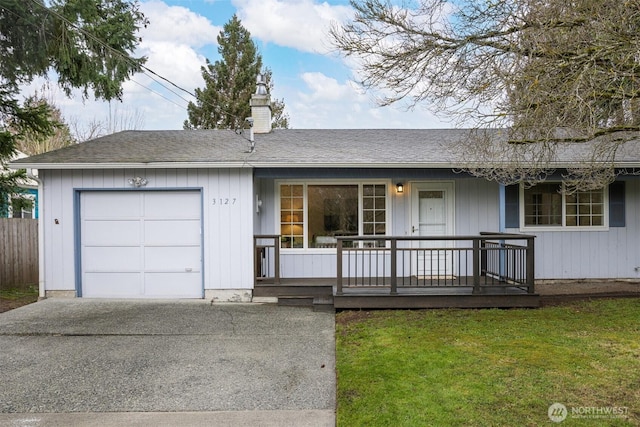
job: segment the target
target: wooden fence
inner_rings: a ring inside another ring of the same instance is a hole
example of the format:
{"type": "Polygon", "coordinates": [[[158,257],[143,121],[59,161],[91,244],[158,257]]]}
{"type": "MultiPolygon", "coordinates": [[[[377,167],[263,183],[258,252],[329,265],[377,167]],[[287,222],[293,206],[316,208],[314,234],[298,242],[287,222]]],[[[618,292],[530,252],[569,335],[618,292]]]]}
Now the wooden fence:
{"type": "Polygon", "coordinates": [[[32,219],[0,218],[0,289],[6,289],[12,287],[21,287],[29,285],[37,285],[39,272],[38,261],[38,220],[32,219]]]}

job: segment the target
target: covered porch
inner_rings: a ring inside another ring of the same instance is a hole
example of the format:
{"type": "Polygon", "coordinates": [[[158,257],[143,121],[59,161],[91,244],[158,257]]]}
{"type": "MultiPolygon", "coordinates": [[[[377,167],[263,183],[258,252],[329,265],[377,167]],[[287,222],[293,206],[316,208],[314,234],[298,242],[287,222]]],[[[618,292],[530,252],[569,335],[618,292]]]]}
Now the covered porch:
{"type": "Polygon", "coordinates": [[[282,277],[280,273],[280,235],[254,235],[255,263],[255,277],[254,296],[278,298],[278,303],[307,305],[316,304],[332,305],[337,309],[402,308],[441,308],[538,307],[540,302],[534,286],[534,236],[502,233],[481,233],[475,236],[402,237],[392,236],[371,236],[335,237],[336,272],[334,277],[310,278],[296,278],[282,277]]]}

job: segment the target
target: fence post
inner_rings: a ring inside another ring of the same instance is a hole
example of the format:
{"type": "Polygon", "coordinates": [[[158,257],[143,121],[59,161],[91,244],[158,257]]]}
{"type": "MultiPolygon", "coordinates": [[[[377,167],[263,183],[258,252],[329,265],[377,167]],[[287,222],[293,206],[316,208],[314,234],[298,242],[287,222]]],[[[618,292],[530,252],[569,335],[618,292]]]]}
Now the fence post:
{"type": "Polygon", "coordinates": [[[336,295],[342,295],[342,290],[343,284],[342,280],[343,264],[342,260],[343,256],[342,252],[343,244],[342,240],[338,237],[336,246],[337,252],[336,250],[337,256],[337,274],[336,291],[336,295]]]}
{"type": "Polygon", "coordinates": [[[535,260],[534,249],[535,247],[534,242],[535,236],[527,237],[526,263],[527,275],[527,281],[528,293],[531,294],[535,293],[535,260]]]}
{"type": "Polygon", "coordinates": [[[391,261],[390,272],[391,276],[390,281],[390,287],[391,285],[390,294],[393,295],[397,295],[397,240],[392,238],[391,241],[391,261]]]}
{"type": "Polygon", "coordinates": [[[474,238],[473,241],[473,294],[476,294],[480,292],[480,270],[481,266],[480,247],[480,238],[474,238]]]}

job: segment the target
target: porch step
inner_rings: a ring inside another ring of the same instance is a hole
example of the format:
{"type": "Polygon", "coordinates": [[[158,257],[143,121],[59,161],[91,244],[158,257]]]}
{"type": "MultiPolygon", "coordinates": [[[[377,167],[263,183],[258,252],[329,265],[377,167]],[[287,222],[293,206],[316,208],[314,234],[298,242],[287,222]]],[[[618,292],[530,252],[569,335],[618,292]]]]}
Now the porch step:
{"type": "Polygon", "coordinates": [[[278,305],[283,306],[298,306],[313,307],[317,310],[333,310],[333,297],[316,297],[310,296],[288,295],[278,296],[278,305]]]}
{"type": "Polygon", "coordinates": [[[313,306],[313,296],[278,296],[278,305],[285,306],[313,306]]]}
{"type": "Polygon", "coordinates": [[[312,297],[331,297],[333,294],[333,285],[297,285],[293,284],[291,285],[259,285],[254,288],[253,295],[257,297],[276,297],[289,296],[312,297]]]}

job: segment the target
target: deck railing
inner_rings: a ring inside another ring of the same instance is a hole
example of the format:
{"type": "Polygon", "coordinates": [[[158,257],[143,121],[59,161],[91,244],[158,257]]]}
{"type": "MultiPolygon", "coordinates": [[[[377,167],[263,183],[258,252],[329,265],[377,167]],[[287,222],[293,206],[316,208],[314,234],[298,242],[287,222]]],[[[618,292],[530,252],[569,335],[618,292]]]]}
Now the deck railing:
{"type": "Polygon", "coordinates": [[[534,236],[516,234],[494,233],[482,233],[478,236],[408,237],[373,236],[337,237],[337,295],[341,295],[345,288],[388,288],[390,294],[397,294],[399,288],[467,287],[472,287],[474,293],[480,293],[483,287],[513,287],[522,289],[529,293],[534,293],[534,236]]]}
{"type": "Polygon", "coordinates": [[[280,235],[254,235],[254,261],[255,259],[254,269],[255,285],[262,283],[280,284],[280,235]]]}

